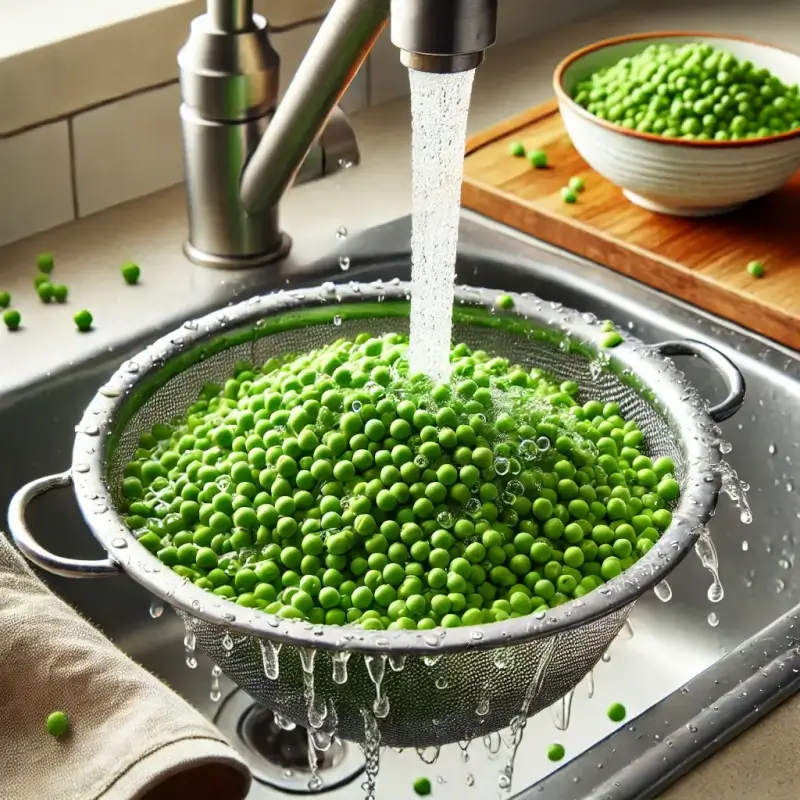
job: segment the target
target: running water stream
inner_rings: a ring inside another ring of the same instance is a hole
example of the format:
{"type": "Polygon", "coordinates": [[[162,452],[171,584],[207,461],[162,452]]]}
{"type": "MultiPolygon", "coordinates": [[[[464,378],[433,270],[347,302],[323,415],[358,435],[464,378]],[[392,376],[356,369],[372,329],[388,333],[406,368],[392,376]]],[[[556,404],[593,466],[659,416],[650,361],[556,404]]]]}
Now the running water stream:
{"type": "Polygon", "coordinates": [[[412,117],[412,291],[410,321],[409,361],[412,372],[422,372],[438,382],[449,378],[449,353],[451,345],[452,311],[454,296],[455,268],[460,212],[460,201],[468,112],[475,71],[450,74],[438,74],[410,70],[412,117]]]}

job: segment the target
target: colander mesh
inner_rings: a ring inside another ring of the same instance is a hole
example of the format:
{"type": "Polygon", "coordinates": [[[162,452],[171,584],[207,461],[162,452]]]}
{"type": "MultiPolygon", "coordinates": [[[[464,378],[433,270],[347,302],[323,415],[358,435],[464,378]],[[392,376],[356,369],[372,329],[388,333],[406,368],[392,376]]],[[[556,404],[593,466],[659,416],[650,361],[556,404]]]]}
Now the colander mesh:
{"type": "MultiPolygon", "coordinates": [[[[433,645],[429,657],[409,655],[398,672],[386,661],[381,692],[389,697],[390,713],[379,721],[382,743],[399,747],[421,747],[471,739],[501,729],[523,710],[530,716],[550,705],[575,686],[597,663],[623,625],[633,606],[631,602],[594,621],[525,643],[505,642],[503,647],[447,653],[438,657],[433,645]],[[539,671],[540,676],[528,708],[521,706],[539,671]],[[541,663],[547,652],[551,655],[543,671],[541,663]]],[[[269,679],[265,673],[261,639],[208,622],[179,609],[179,613],[198,644],[240,686],[277,713],[298,724],[307,725],[309,704],[324,730],[335,730],[341,738],[364,741],[363,709],[371,712],[378,692],[362,655],[354,655],[347,664],[348,681],[341,685],[332,680],[334,653],[316,650],[313,680],[303,671],[299,649],[285,644],[280,651],[278,679],[269,679]]],[[[318,324],[273,334],[227,347],[172,377],[132,414],[117,415],[127,421],[122,429],[110,432],[115,445],[106,464],[106,481],[116,503],[124,467],[132,457],[140,434],[157,423],[182,416],[207,382],[221,382],[230,377],[235,361],[248,360],[258,365],[273,356],[309,351],[332,341],[366,331],[377,335],[408,330],[407,318],[345,320],[339,326],[318,324]]],[[[571,353],[552,342],[538,341],[503,329],[458,323],[454,328],[454,339],[529,368],[538,367],[561,379],[575,380],[586,398],[618,402],[625,416],[636,419],[653,455],[673,457],[679,480],[685,468],[679,434],[647,401],[611,371],[598,375],[591,359],[571,353]]],[[[360,631],[343,627],[341,645],[343,651],[360,631]]],[[[372,668],[373,677],[380,671],[385,655],[372,668]]]]}

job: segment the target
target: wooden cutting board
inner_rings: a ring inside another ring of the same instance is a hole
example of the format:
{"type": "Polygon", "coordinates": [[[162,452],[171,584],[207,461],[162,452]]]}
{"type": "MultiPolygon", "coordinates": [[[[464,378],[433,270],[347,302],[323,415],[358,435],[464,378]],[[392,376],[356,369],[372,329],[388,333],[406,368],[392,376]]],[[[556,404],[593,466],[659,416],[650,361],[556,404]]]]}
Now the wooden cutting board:
{"type": "Polygon", "coordinates": [[[705,219],[682,219],[648,212],[630,203],[618,188],[594,172],[571,145],[554,100],[474,136],[468,141],[462,200],[464,206],[531,235],[613,269],[791,347],[800,350],[800,172],[780,190],[731,214],[705,219]],[[546,150],[550,167],[534,170],[526,159],[512,157],[507,150],[512,141],[522,142],[528,151],[539,148],[546,150]],[[587,187],[573,206],[563,203],[559,191],[574,175],[583,178],[587,187]],[[763,263],[766,275],[758,280],[747,273],[746,266],[753,259],[763,263]]]}

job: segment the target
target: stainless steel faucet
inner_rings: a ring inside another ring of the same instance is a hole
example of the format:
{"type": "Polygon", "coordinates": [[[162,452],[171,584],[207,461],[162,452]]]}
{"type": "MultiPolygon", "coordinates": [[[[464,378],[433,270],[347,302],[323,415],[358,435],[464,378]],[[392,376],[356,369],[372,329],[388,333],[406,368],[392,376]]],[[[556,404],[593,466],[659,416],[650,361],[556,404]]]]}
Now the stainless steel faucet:
{"type": "Polygon", "coordinates": [[[337,104],[391,17],[391,37],[403,64],[416,71],[456,72],[477,68],[496,36],[497,0],[336,0],[320,28],[281,103],[277,104],[280,59],[270,44],[267,20],[253,12],[253,0],[208,0],[207,12],[193,21],[189,39],[178,55],[182,96],[181,115],[185,156],[189,226],[185,252],[192,261],[207,266],[229,269],[263,265],[286,256],[291,241],[279,228],[278,203],[291,184],[332,173],[359,161],[358,145],[348,120],[337,104]]]}

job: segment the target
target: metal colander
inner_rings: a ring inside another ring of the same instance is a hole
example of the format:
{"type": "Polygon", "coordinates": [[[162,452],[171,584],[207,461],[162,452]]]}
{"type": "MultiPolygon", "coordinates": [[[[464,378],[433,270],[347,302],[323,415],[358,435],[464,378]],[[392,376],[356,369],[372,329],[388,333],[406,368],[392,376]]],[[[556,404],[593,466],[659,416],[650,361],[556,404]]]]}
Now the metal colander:
{"type": "Polygon", "coordinates": [[[262,363],[271,356],[304,351],[366,330],[376,335],[408,330],[409,285],[394,282],[273,294],[253,299],[186,324],[126,363],[99,390],[77,428],[71,471],[32,482],[17,493],[9,511],[10,530],[20,548],[35,563],[58,574],[83,577],[124,571],[174,608],[186,624],[187,643],[203,649],[240,687],[288,720],[361,743],[376,719],[383,745],[423,748],[482,736],[539,712],[570,690],[594,667],[622,627],[639,595],[659,583],[692,547],[713,511],[720,485],[717,422],[736,412],[744,397],[742,376],[724,356],[700,342],[674,342],[648,347],[630,338],[610,352],[598,347],[602,332],[593,320],[529,296],[515,296],[514,312],[493,311],[494,292],[457,287],[453,339],[578,383],[584,397],[620,403],[623,414],[638,421],[652,456],[672,456],[683,491],[670,528],[652,550],[621,576],[588,595],[546,612],[479,626],[433,631],[371,631],[282,620],[256,609],[244,608],[199,589],[167,568],[137,542],[117,511],[124,465],[132,458],[140,434],[158,423],[183,415],[205,383],[225,381],[238,359],[262,363]],[[24,524],[25,505],[40,492],[71,481],[88,526],[110,555],[108,559],[89,563],[53,556],[36,543],[24,524]],[[721,371],[731,393],[725,402],[710,410],[664,355],[697,354],[721,371]]]}

